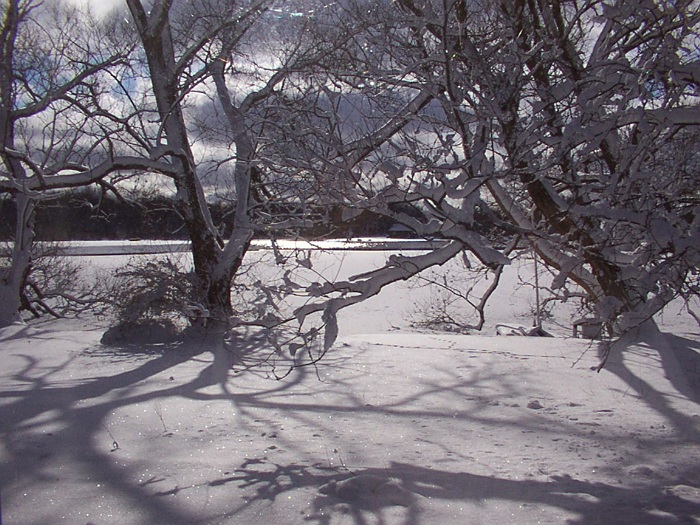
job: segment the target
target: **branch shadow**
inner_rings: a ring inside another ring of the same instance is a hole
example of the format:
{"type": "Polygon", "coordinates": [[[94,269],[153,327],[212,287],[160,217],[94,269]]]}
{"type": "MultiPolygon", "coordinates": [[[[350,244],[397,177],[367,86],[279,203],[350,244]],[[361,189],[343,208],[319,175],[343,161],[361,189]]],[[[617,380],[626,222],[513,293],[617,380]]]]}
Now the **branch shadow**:
{"type": "MultiPolygon", "coordinates": [[[[62,462],[73,462],[89,474],[87,478],[105,485],[143,510],[147,517],[145,523],[169,523],[175,525],[191,525],[203,522],[201,515],[172,505],[162,499],[150,497],[143,484],[134,483],[127,470],[115,467],[111,454],[119,449],[119,444],[113,437],[112,449],[107,452],[96,444],[97,435],[106,428],[105,421],[116,410],[147,401],[169,398],[182,398],[196,400],[234,399],[228,384],[232,376],[229,372],[236,353],[246,352],[239,343],[233,351],[228,345],[190,344],[155,345],[108,348],[96,345],[86,351],[66,357],[58,364],[45,363],[31,355],[31,347],[26,352],[13,354],[13,359],[23,361],[9,377],[12,385],[0,390],[0,450],[3,460],[0,472],[0,485],[5,513],[8,507],[6,503],[24,489],[31,493],[32,483],[48,481],[44,466],[59,455],[62,462]],[[201,361],[197,375],[183,383],[164,384],[160,387],[138,388],[142,384],[189,361],[201,361]],[[69,371],[86,364],[75,364],[79,357],[107,360],[121,370],[111,375],[92,377],[82,373],[69,371]]],[[[2,335],[0,342],[25,338],[29,342],[45,338],[50,341],[51,329],[22,328],[2,335]]],[[[28,523],[28,518],[14,517],[28,523]]]]}
{"type": "MultiPolygon", "coordinates": [[[[669,379],[672,381],[677,390],[696,402],[700,404],[700,338],[694,340],[670,333],[663,332],[663,335],[669,343],[673,352],[672,358],[674,358],[683,374],[684,381],[679,381],[677,374],[668,374],[669,379]]],[[[662,353],[662,362],[667,369],[675,365],[667,353],[662,353]]]]}
{"type": "MultiPolygon", "coordinates": [[[[3,462],[0,483],[4,487],[3,498],[10,498],[8,487],[15,485],[30,487],[34,481],[45,480],[44,463],[54,454],[66,455],[118,492],[135,500],[143,499],[138,487],[133,486],[117,469],[112,468],[110,458],[94,446],[94,437],[103,426],[106,417],[111,411],[135,402],[133,397],[105,402],[97,405],[81,407],[85,400],[96,399],[118,390],[127,388],[176,366],[193,357],[192,353],[175,348],[164,349],[160,355],[114,375],[85,380],[64,386],[50,381],[50,377],[70,364],[71,359],[48,371],[41,371],[39,361],[28,355],[20,356],[26,360],[25,367],[13,376],[16,382],[25,386],[24,390],[3,392],[0,408],[0,425],[7,461],[3,462]],[[31,433],[45,425],[57,429],[39,436],[31,433]]],[[[175,524],[186,524],[189,520],[156,501],[150,504],[149,514],[154,518],[166,519],[175,524]]],[[[175,392],[162,391],[140,398],[171,395],[175,392]]]]}
{"type": "MultiPolygon", "coordinates": [[[[700,501],[684,498],[661,486],[638,489],[576,479],[567,475],[553,476],[548,481],[518,480],[460,472],[449,471],[394,461],[384,468],[366,468],[351,472],[325,469],[320,465],[313,466],[296,464],[280,465],[268,460],[251,460],[236,468],[235,474],[210,481],[209,486],[234,485],[238,487],[254,488],[258,500],[273,502],[289,490],[304,488],[321,489],[313,500],[313,511],[303,518],[305,522],[320,525],[330,525],[335,516],[344,515],[348,518],[344,523],[363,525],[370,523],[399,523],[403,525],[414,525],[431,522],[426,513],[430,500],[441,500],[481,508],[486,501],[506,501],[538,508],[545,506],[559,510],[574,517],[565,522],[569,525],[665,525],[683,523],[693,524],[700,513],[700,501]],[[363,492],[355,483],[350,491],[327,491],[323,488],[354,480],[371,480],[370,489],[363,492]],[[380,492],[386,485],[377,484],[377,480],[391,480],[392,493],[380,492]],[[378,492],[376,498],[372,493],[373,489],[378,492]],[[391,511],[392,521],[386,516],[391,511]]],[[[232,518],[242,509],[225,516],[232,518]]]]}
{"type": "Polygon", "coordinates": [[[700,443],[700,424],[697,419],[681,412],[675,405],[676,401],[700,402],[697,396],[700,374],[700,353],[698,353],[698,343],[680,337],[662,333],[654,322],[647,322],[639,329],[625,336],[613,346],[605,370],[615,375],[626,384],[633,393],[649,407],[668,421],[679,436],[691,442],[700,443]],[[664,379],[668,381],[673,390],[657,387],[644,377],[644,368],[652,371],[657,368],[659,373],[663,370],[664,379]]]}

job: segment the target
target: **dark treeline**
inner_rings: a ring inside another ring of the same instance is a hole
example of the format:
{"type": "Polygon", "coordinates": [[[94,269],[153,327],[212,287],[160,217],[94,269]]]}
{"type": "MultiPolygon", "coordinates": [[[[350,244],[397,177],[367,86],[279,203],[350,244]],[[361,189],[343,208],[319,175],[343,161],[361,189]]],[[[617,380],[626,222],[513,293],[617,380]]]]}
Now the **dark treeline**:
{"type": "MultiPolygon", "coordinates": [[[[187,240],[188,236],[183,220],[177,211],[173,197],[160,194],[139,195],[137,199],[120,199],[110,194],[103,194],[93,189],[81,189],[41,202],[37,208],[36,219],[37,241],[99,240],[155,239],[170,240],[187,240]]],[[[342,221],[342,211],[337,209],[325,210],[319,209],[314,212],[314,227],[301,227],[283,232],[284,236],[314,238],[331,236],[336,237],[367,236],[399,234],[395,230],[393,221],[384,216],[365,211],[350,220],[342,221]]],[[[11,241],[14,231],[15,211],[14,200],[0,199],[0,241],[11,241]]],[[[212,215],[224,238],[231,233],[234,203],[219,201],[211,204],[212,215]]],[[[276,210],[280,219],[299,214],[295,209],[276,210]]]]}

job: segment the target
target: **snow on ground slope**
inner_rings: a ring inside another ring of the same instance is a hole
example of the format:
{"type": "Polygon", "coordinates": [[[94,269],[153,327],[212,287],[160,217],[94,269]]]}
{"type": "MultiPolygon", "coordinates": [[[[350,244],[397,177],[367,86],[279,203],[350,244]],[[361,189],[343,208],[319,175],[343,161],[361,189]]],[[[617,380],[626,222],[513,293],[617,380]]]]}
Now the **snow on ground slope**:
{"type": "MultiPolygon", "coordinates": [[[[212,355],[192,346],[136,348],[122,351],[99,346],[102,329],[91,321],[50,321],[0,330],[0,491],[4,525],[95,524],[388,524],[647,524],[700,523],[700,408],[698,401],[700,334],[688,318],[670,311],[660,320],[662,332],[647,329],[613,356],[604,370],[596,374],[597,345],[566,337],[532,338],[414,332],[399,314],[387,321],[381,312],[393,314],[415,299],[415,290],[398,284],[385,294],[342,314],[341,337],[325,360],[276,382],[265,368],[217,373],[212,355]]],[[[512,292],[498,298],[497,315],[525,324],[530,307],[524,297],[516,301],[512,292]]],[[[240,337],[233,342],[237,352],[257,350],[256,338],[240,337]]]]}

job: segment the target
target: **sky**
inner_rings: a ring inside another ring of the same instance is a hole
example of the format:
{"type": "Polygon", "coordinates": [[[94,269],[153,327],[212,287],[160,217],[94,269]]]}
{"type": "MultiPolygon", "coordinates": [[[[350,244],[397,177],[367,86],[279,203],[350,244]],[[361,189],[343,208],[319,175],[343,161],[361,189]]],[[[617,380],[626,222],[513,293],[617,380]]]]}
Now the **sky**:
{"type": "Polygon", "coordinates": [[[96,14],[101,15],[105,14],[112,10],[116,5],[125,5],[125,0],[65,0],[68,2],[77,5],[86,4],[90,4],[91,7],[96,14]]]}

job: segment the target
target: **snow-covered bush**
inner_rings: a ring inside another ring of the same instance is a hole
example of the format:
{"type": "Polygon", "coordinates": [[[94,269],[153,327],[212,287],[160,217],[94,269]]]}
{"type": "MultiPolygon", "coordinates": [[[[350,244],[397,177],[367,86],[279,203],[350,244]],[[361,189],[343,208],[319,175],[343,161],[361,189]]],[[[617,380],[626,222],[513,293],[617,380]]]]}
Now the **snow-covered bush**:
{"type": "Polygon", "coordinates": [[[137,342],[166,342],[172,340],[198,317],[206,314],[191,301],[194,285],[194,277],[179,256],[169,255],[163,257],[131,260],[126,266],[116,271],[114,276],[112,302],[115,312],[116,323],[105,335],[103,342],[109,344],[137,342]]]}

